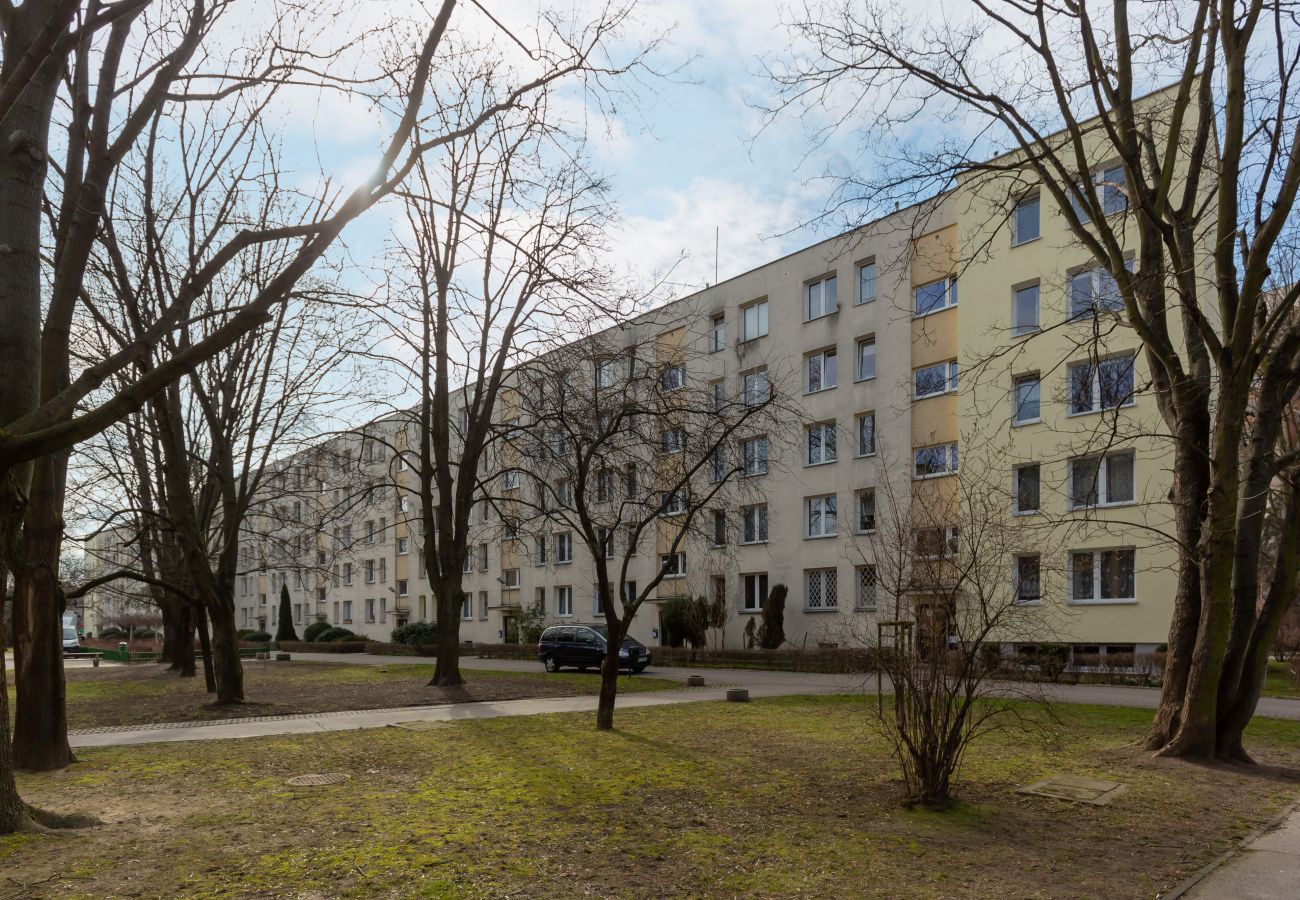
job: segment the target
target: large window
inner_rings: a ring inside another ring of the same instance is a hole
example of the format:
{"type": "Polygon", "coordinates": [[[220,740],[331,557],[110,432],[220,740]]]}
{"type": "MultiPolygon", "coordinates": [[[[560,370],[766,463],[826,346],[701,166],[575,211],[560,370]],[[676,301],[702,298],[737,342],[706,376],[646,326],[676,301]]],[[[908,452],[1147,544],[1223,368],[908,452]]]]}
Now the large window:
{"type": "Polygon", "coordinates": [[[830,348],[805,356],[805,392],[812,393],[832,388],[837,385],[837,353],[835,348],[830,348]]]}
{"type": "Polygon", "coordinates": [[[959,528],[955,526],[946,527],[929,527],[917,529],[914,534],[916,555],[924,559],[956,558],[959,548],[959,528]]]}
{"type": "Polygon", "coordinates": [[[813,320],[837,311],[837,278],[834,274],[823,279],[807,284],[805,291],[805,320],[813,320]]]}
{"type": "Polygon", "coordinates": [[[1071,365],[1068,372],[1070,397],[1070,413],[1077,414],[1116,408],[1132,404],[1134,393],[1134,356],[1127,355],[1100,360],[1095,363],[1090,361],[1071,365]]]}
{"type": "Polygon", "coordinates": [[[1135,601],[1135,548],[1120,549],[1077,551],[1070,553],[1070,600],[1077,603],[1135,601]]]}
{"type": "Polygon", "coordinates": [[[918,317],[942,310],[957,305],[958,299],[957,280],[953,278],[945,278],[914,288],[914,315],[918,317]]]}
{"type": "Polygon", "coordinates": [[[661,514],[666,515],[680,515],[686,513],[686,494],[684,490],[677,490],[664,493],[662,499],[661,514]]]}
{"type": "Polygon", "coordinates": [[[741,341],[748,341],[764,336],[768,334],[768,304],[765,300],[750,304],[742,309],[742,326],[741,341]]]}
{"type": "Polygon", "coordinates": [[[682,364],[670,364],[663,367],[660,373],[660,386],[663,391],[672,391],[677,390],[683,387],[685,383],[685,366],[682,364]]]}
{"type": "Polygon", "coordinates": [[[858,340],[856,346],[856,368],[855,379],[864,380],[875,378],[876,374],[876,343],[874,335],[858,340]]]}
{"type": "Polygon", "coordinates": [[[873,533],[876,529],[876,499],[874,489],[864,489],[857,492],[856,498],[857,502],[857,512],[855,526],[855,531],[859,533],[873,533]]]}
{"type": "Polygon", "coordinates": [[[1095,456],[1070,459],[1070,498],[1072,507],[1077,508],[1129,503],[1135,498],[1135,455],[1133,451],[1122,451],[1095,456]]]}
{"type": "Polygon", "coordinates": [[[685,442],[685,433],[683,429],[676,428],[663,431],[661,434],[661,452],[666,455],[679,453],[683,451],[685,442]]]}
{"type": "Polygon", "coordinates": [[[1041,587],[1041,557],[1037,554],[1026,554],[1015,557],[1015,571],[1014,575],[1015,601],[1019,603],[1032,603],[1040,600],[1042,596],[1041,587]]]}
{"type": "Polygon", "coordinates": [[[958,364],[956,360],[930,365],[914,370],[914,399],[922,399],[947,393],[957,389],[958,381],[958,364]]]}
{"type": "Polygon", "coordinates": [[[748,612],[759,612],[768,592],[768,573],[750,573],[741,575],[742,594],[741,605],[742,610],[748,612]]]}
{"type": "Polygon", "coordinates": [[[805,569],[805,609],[811,611],[835,610],[838,606],[837,587],[837,570],[833,568],[805,569]]]}
{"type": "Polygon", "coordinates": [[[678,578],[686,576],[686,554],[682,552],[668,554],[662,554],[660,557],[660,563],[661,567],[664,572],[664,578],[678,578]]]}
{"type": "Polygon", "coordinates": [[[721,510],[715,510],[711,511],[712,518],[711,539],[712,545],[716,547],[724,547],[727,543],[727,525],[725,512],[721,510]]]}
{"type": "Polygon", "coordinates": [[[1040,285],[1035,283],[1018,288],[1013,291],[1013,307],[1012,311],[1013,325],[1013,335],[1018,336],[1029,334],[1039,331],[1040,327],[1040,285]]]}
{"type": "Polygon", "coordinates": [[[765,503],[742,507],[741,511],[742,521],[742,543],[748,544],[763,543],[768,540],[768,507],[765,503]]]}
{"type": "MultiPolygon", "coordinates": [[[[1070,294],[1070,318],[1082,318],[1100,311],[1123,312],[1123,299],[1116,280],[1107,268],[1099,266],[1079,272],[1071,276],[1069,288],[1070,294]]],[[[1131,265],[1131,260],[1126,262],[1126,266],[1131,265]]]]}
{"type": "Polygon", "coordinates": [[[573,616],[572,590],[572,586],[559,586],[555,587],[556,607],[557,616],[568,617],[573,616]]]}
{"type": "Polygon", "coordinates": [[[836,424],[832,422],[816,423],[806,428],[806,465],[818,465],[836,461],[837,455],[836,424]]]}
{"type": "Polygon", "coordinates": [[[562,532],[554,535],[555,553],[555,560],[557,564],[566,564],[571,563],[573,558],[572,551],[572,536],[570,532],[562,532]]]}
{"type": "Polygon", "coordinates": [[[1013,388],[1013,423],[1022,424],[1039,421],[1041,413],[1040,408],[1040,380],[1037,374],[1018,376],[1014,381],[1013,388]]]}
{"type": "Polygon", "coordinates": [[[914,452],[914,478],[920,478],[932,477],[951,474],[958,471],[958,446],[955,442],[916,448],[914,452]]]}
{"type": "Polygon", "coordinates": [[[838,530],[837,523],[837,498],[835,494],[826,494],[805,499],[806,523],[806,538],[821,538],[835,536],[838,530]]]}
{"type": "Polygon", "coordinates": [[[1037,239],[1040,235],[1040,218],[1041,204],[1039,194],[1021,200],[1014,210],[1011,222],[1012,226],[1012,245],[1016,246],[1037,239]]]}
{"type": "Polygon", "coordinates": [[[861,610],[875,610],[877,606],[877,592],[878,580],[876,566],[867,564],[857,566],[855,570],[856,589],[855,594],[855,608],[861,610]]]}
{"type": "Polygon", "coordinates": [[[1015,512],[1023,514],[1038,512],[1040,508],[1041,478],[1041,467],[1037,462],[1016,467],[1013,471],[1015,512]]]}
{"type": "Polygon", "coordinates": [[[742,445],[744,460],[744,472],[746,476],[750,476],[766,474],[768,470],[768,439],[765,435],[745,440],[742,445]]]}
{"type": "Polygon", "coordinates": [[[751,407],[758,406],[770,400],[770,383],[767,368],[761,368],[744,374],[742,394],[745,405],[751,407]]]}
{"type": "Polygon", "coordinates": [[[873,301],[876,297],[876,283],[877,275],[876,264],[873,259],[858,266],[858,287],[856,303],[861,304],[873,301]]]}

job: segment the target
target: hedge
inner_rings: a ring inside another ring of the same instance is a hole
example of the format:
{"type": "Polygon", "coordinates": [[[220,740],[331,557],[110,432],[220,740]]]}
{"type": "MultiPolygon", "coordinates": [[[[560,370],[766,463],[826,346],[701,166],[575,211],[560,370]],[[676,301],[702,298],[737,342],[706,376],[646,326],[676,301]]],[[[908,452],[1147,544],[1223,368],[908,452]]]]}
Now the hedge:
{"type": "Polygon", "coordinates": [[[319,642],[291,641],[277,642],[278,649],[285,652],[312,653],[362,653],[367,652],[367,644],[363,639],[354,641],[319,642]]]}

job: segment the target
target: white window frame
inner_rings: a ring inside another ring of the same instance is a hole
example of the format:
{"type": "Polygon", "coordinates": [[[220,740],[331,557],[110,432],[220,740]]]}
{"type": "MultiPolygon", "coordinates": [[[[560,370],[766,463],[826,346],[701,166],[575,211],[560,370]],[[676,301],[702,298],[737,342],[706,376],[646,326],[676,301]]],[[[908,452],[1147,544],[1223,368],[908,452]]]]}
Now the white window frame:
{"type": "Polygon", "coordinates": [[[396,549],[395,553],[400,556],[409,554],[409,537],[398,537],[396,541],[396,549]]]}
{"type": "Polygon", "coordinates": [[[838,458],[837,426],[835,420],[814,423],[805,427],[805,466],[810,467],[830,464],[836,462],[838,458]]]}
{"type": "Polygon", "coordinates": [[[745,477],[755,477],[768,474],[769,468],[769,450],[768,437],[764,435],[759,435],[743,440],[742,445],[742,455],[745,477]]]}
{"type": "Polygon", "coordinates": [[[660,451],[662,455],[675,455],[684,452],[685,440],[684,430],[680,428],[673,428],[662,431],[660,435],[660,451]]]}
{"type": "Polygon", "coordinates": [[[854,609],[862,611],[875,611],[878,607],[878,591],[879,585],[877,567],[871,564],[862,564],[855,567],[854,572],[854,609]]]}
{"type": "Polygon", "coordinates": [[[685,386],[686,368],[684,363],[671,363],[663,366],[660,371],[659,381],[661,390],[665,392],[671,392],[681,389],[685,386]]]}
{"type": "Polygon", "coordinates": [[[855,305],[861,305],[876,300],[877,274],[876,262],[874,258],[857,265],[856,270],[857,276],[855,305]]]}
{"type": "Polygon", "coordinates": [[[771,384],[766,367],[761,367],[742,374],[742,402],[748,407],[755,407],[767,402],[771,395],[771,384]]]}
{"type": "Polygon", "coordinates": [[[1138,480],[1136,468],[1136,454],[1133,449],[1112,451],[1104,454],[1073,457],[1068,462],[1069,491],[1067,495],[1069,509],[1085,509],[1135,505],[1137,496],[1136,487],[1138,480]],[[1097,461],[1096,491],[1097,503],[1076,503],[1075,477],[1077,464],[1093,460],[1097,461]],[[1120,457],[1127,457],[1129,461],[1130,482],[1128,487],[1130,496],[1125,499],[1111,500],[1111,461],[1120,457]]]}
{"type": "Polygon", "coordinates": [[[947,309],[954,308],[958,305],[957,279],[951,275],[943,278],[917,285],[913,289],[913,318],[920,318],[941,312],[947,309]],[[942,302],[938,305],[923,311],[919,309],[920,292],[938,285],[942,285],[942,302]]]}
{"type": "Polygon", "coordinates": [[[1024,553],[1013,556],[1013,604],[1018,605],[1037,605],[1041,603],[1043,598],[1042,583],[1042,565],[1041,554],[1035,553],[1024,553]],[[1021,566],[1021,560],[1035,560],[1037,564],[1037,593],[1032,596],[1024,596],[1022,592],[1025,581],[1022,577],[1021,566]]]}
{"type": "Polygon", "coordinates": [[[855,416],[857,429],[856,451],[855,455],[859,458],[871,457],[876,454],[876,424],[874,411],[866,411],[855,416]],[[864,450],[864,428],[869,422],[869,431],[870,437],[869,448],[864,450]]]}
{"type": "Polygon", "coordinates": [[[838,610],[838,571],[836,566],[804,569],[804,612],[832,612],[838,610]],[[819,598],[817,603],[813,604],[814,584],[816,584],[816,593],[819,598]]]}
{"type": "Polygon", "coordinates": [[[711,345],[711,352],[717,352],[726,348],[726,318],[725,313],[717,313],[712,318],[711,345]]]}
{"type": "Polygon", "coordinates": [[[563,618],[571,618],[573,615],[573,604],[572,587],[568,585],[561,585],[555,587],[556,611],[556,616],[563,618]]]}
{"type": "Polygon", "coordinates": [[[1120,409],[1134,406],[1136,398],[1136,354],[1121,354],[1097,360],[1070,364],[1067,368],[1067,415],[1072,416],[1088,415],[1114,409],[1120,409]],[[1114,406],[1103,405],[1101,369],[1108,363],[1129,360],[1129,378],[1133,386],[1124,401],[1114,406]],[[1090,407],[1085,409],[1075,409],[1075,373],[1082,370],[1090,371],[1090,407]]]}
{"type": "Polygon", "coordinates": [[[1012,288],[1011,304],[1012,308],[1012,326],[1011,331],[1013,337],[1021,337],[1041,332],[1041,286],[1038,281],[1012,288]],[[1032,322],[1024,322],[1020,320],[1022,310],[1021,297],[1032,291],[1033,311],[1032,322]]]}
{"type": "Polygon", "coordinates": [[[740,578],[741,593],[740,612],[749,614],[761,612],[763,602],[766,598],[768,585],[768,572],[754,572],[752,573],[741,573],[740,578]]]}
{"type": "Polygon", "coordinates": [[[518,568],[502,569],[502,584],[505,589],[516,589],[520,587],[520,571],[518,568]]]}
{"type": "Polygon", "coordinates": [[[836,347],[829,347],[804,355],[804,394],[818,393],[836,388],[838,381],[838,355],[836,347]],[[817,360],[818,370],[817,386],[814,388],[813,373],[813,361],[817,360]]]}
{"type": "Polygon", "coordinates": [[[831,273],[819,279],[805,283],[804,288],[804,321],[807,322],[822,318],[838,311],[838,286],[836,273],[831,273]]]}
{"type": "Polygon", "coordinates": [[[838,535],[838,499],[836,493],[828,493],[804,498],[804,538],[812,540],[833,538],[838,535]],[[818,525],[817,530],[813,526],[815,512],[818,525]]]}
{"type": "Polygon", "coordinates": [[[555,550],[555,565],[566,565],[572,563],[573,559],[573,545],[571,532],[566,531],[554,534],[555,550]]]}
{"type": "Polygon", "coordinates": [[[1040,238],[1042,226],[1041,215],[1042,206],[1041,197],[1037,191],[1022,198],[1015,206],[1010,217],[1011,235],[1011,246],[1015,247],[1030,243],[1040,238]],[[1027,237],[1021,234],[1020,212],[1031,207],[1035,208],[1033,234],[1027,237]]]}
{"type": "Polygon", "coordinates": [[[767,503],[759,503],[745,506],[741,508],[741,545],[747,545],[767,544],[769,537],[769,507],[767,503]]]}
{"type": "Polygon", "coordinates": [[[1042,402],[1041,379],[1039,373],[1026,373],[1013,378],[1012,401],[1012,424],[1018,426],[1038,423],[1042,421],[1042,402]],[[1020,395],[1021,387],[1032,385],[1036,395],[1035,404],[1037,408],[1035,415],[1022,417],[1022,410],[1025,404],[1020,395]]]}
{"type": "Polygon", "coordinates": [[[876,513],[876,497],[874,488],[864,488],[855,491],[855,509],[854,530],[856,534],[872,534],[877,530],[876,513]],[[869,497],[871,512],[870,516],[871,522],[870,527],[863,527],[865,506],[869,497]]]}
{"type": "Polygon", "coordinates": [[[938,396],[942,396],[956,391],[958,387],[959,369],[958,363],[955,359],[914,368],[912,377],[913,393],[913,400],[920,400],[938,396]],[[942,389],[925,393],[919,393],[918,376],[922,373],[937,369],[942,370],[943,382],[942,389]]]}
{"type": "Polygon", "coordinates": [[[669,492],[663,492],[660,512],[661,516],[671,516],[684,515],[687,510],[687,501],[685,489],[679,489],[669,492]]]}
{"type": "Polygon", "coordinates": [[[764,299],[747,304],[741,308],[741,342],[748,342],[765,336],[769,333],[768,310],[768,302],[764,299]]]}
{"type": "Polygon", "coordinates": [[[1013,514],[1018,515],[1031,515],[1040,513],[1042,508],[1042,471],[1041,464],[1037,462],[1024,463],[1013,468],[1012,502],[1013,514]],[[1021,497],[1020,482],[1023,472],[1031,469],[1037,471],[1038,485],[1038,503],[1031,509],[1021,507],[1020,502],[1021,497]]]}
{"type": "Polygon", "coordinates": [[[857,339],[855,346],[855,381],[864,381],[876,379],[876,339],[874,334],[857,339]],[[865,357],[869,362],[870,373],[864,373],[864,351],[868,351],[865,357]]]}
{"type": "Polygon", "coordinates": [[[1136,579],[1137,571],[1135,547],[1078,548],[1069,552],[1068,593],[1068,602],[1073,605],[1107,605],[1130,604],[1137,602],[1136,579]],[[1102,561],[1104,554],[1121,553],[1130,555],[1132,562],[1133,597],[1103,597],[1102,561]],[[1075,580],[1076,556],[1081,556],[1086,554],[1090,556],[1092,569],[1091,575],[1092,587],[1092,597],[1079,597],[1075,595],[1075,580]]]}
{"type": "Polygon", "coordinates": [[[958,442],[947,442],[939,444],[930,445],[914,448],[914,459],[913,480],[921,480],[931,478],[944,477],[955,474],[959,471],[958,442]],[[924,451],[940,450],[944,451],[946,469],[935,472],[919,473],[920,456],[924,451]]]}
{"type": "Polygon", "coordinates": [[[660,555],[660,565],[664,580],[683,578],[686,576],[686,552],[679,551],[674,553],[660,555]]]}

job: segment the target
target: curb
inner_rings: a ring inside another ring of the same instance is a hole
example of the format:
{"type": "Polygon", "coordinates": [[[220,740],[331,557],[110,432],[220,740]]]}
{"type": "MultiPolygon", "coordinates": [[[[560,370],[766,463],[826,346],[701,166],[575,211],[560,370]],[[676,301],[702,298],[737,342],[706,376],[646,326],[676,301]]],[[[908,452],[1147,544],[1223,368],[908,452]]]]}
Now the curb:
{"type": "Polygon", "coordinates": [[[1296,800],[1287,805],[1276,817],[1256,830],[1233,847],[1204,865],[1186,879],[1174,887],[1170,892],[1156,895],[1159,900],[1176,900],[1183,897],[1211,874],[1244,851],[1252,844],[1270,832],[1278,828],[1294,814],[1300,813],[1300,800],[1296,800]]]}

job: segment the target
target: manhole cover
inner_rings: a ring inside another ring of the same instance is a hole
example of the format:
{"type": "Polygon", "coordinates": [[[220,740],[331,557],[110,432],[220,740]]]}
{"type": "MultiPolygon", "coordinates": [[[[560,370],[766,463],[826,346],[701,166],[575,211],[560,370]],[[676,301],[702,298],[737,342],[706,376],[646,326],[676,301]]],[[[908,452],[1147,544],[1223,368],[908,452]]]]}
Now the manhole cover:
{"type": "Polygon", "coordinates": [[[330,773],[326,774],[305,774],[288,779],[286,783],[292,786],[320,786],[341,783],[350,779],[349,774],[339,773],[330,773]]]}

